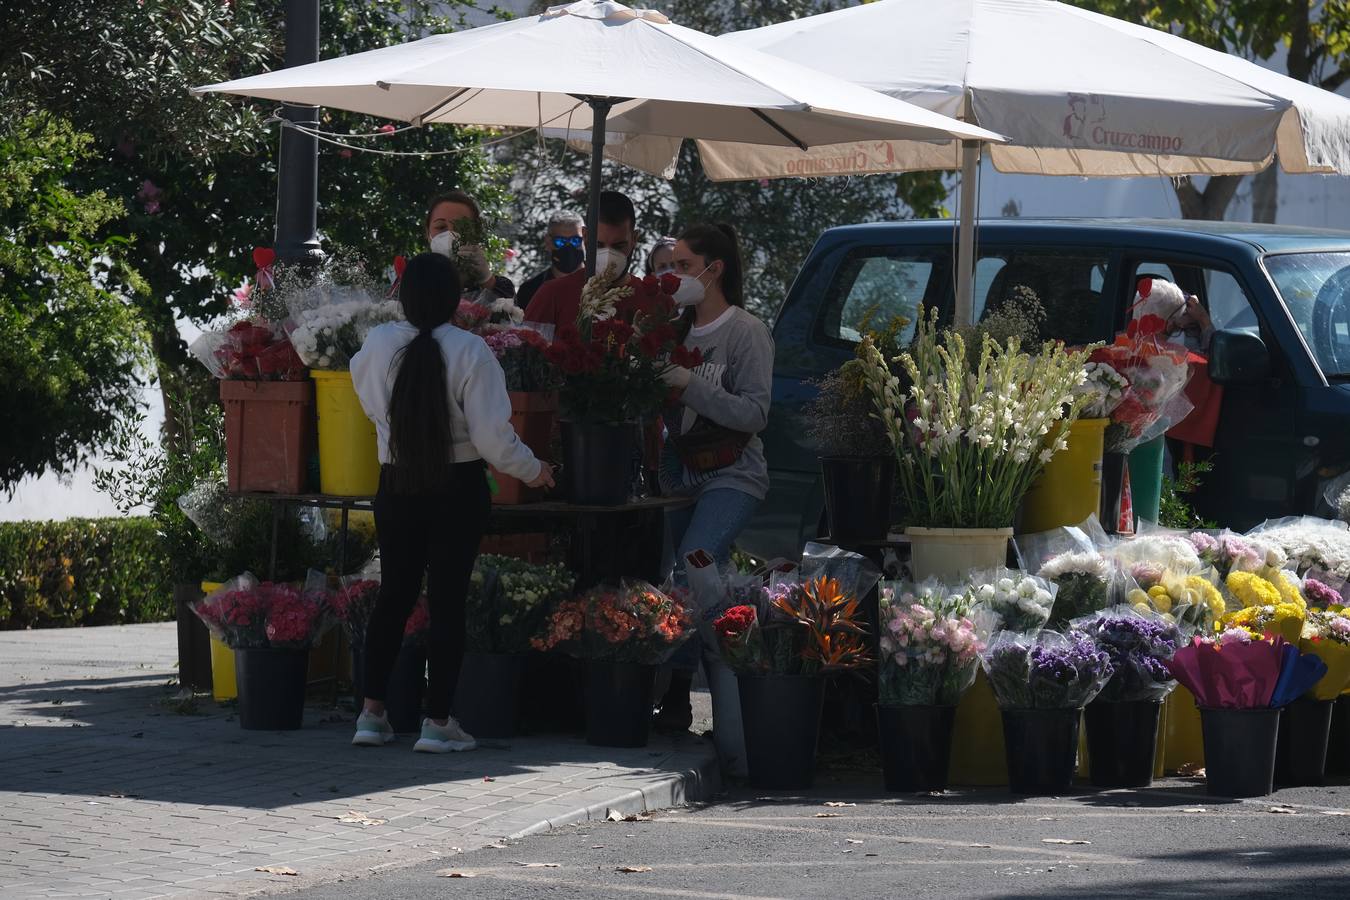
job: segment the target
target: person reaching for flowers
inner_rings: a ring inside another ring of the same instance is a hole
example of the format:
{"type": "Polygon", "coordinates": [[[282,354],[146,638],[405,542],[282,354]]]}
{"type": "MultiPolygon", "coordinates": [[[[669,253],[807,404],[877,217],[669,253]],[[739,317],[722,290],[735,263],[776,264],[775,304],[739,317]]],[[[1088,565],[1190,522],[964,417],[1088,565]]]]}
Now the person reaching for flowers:
{"type": "MultiPolygon", "coordinates": [[[[675,398],[663,413],[667,434],[661,456],[662,493],[694,497],[694,505],[670,511],[666,522],[675,553],[675,582],[683,587],[685,555],[700,549],[712,556],[719,567],[728,564],[733,543],[765,495],[770,481],[759,433],[766,427],[771,397],[774,344],[767,326],[744,308],[742,260],[736,234],[730,226],[701,224],[687,229],[674,246],[673,261],[679,284],[673,299],[684,310],[679,325],[681,344],[663,378],[675,398]]],[[[700,660],[698,640],[688,640],[672,661],[671,681],[655,723],[659,730],[685,731],[693,721],[688,689],[700,660]]]]}
{"type": "Polygon", "coordinates": [[[381,469],[374,510],[381,565],[381,585],[365,638],[364,702],[352,744],[381,745],[394,739],[384,708],[385,689],[425,575],[429,613],[427,716],[414,749],[425,753],[475,749],[476,743],[449,714],[464,649],[466,594],[491,505],[484,460],[533,487],[554,485],[550,464],[537,460],[510,425],[511,411],[503,371],[483,339],[450,324],[460,299],[461,283],[455,264],[443,254],[423,253],[407,263],[398,294],[407,321],[387,323],[372,329],[350,365],[354,387],[365,413],[375,423],[381,469]]]}

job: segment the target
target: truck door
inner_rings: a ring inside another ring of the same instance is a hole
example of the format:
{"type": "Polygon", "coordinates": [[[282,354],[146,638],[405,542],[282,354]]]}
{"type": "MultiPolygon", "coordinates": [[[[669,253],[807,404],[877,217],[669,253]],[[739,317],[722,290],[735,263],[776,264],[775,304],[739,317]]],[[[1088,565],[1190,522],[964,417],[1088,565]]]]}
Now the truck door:
{"type": "MultiPolygon", "coordinates": [[[[1243,530],[1267,518],[1287,515],[1294,507],[1300,468],[1311,463],[1309,451],[1299,441],[1296,423],[1300,391],[1275,336],[1237,267],[1219,260],[1146,252],[1132,255],[1126,268],[1131,286],[1139,277],[1154,276],[1174,281],[1186,294],[1195,294],[1209,313],[1214,329],[1246,331],[1262,338],[1271,355],[1272,377],[1259,385],[1226,385],[1212,447],[1183,448],[1173,442],[1169,449],[1174,456],[1192,454],[1197,460],[1209,459],[1213,466],[1193,500],[1198,514],[1223,526],[1243,530]]],[[[1193,338],[1191,347],[1204,355],[1207,348],[1193,338]]]]}

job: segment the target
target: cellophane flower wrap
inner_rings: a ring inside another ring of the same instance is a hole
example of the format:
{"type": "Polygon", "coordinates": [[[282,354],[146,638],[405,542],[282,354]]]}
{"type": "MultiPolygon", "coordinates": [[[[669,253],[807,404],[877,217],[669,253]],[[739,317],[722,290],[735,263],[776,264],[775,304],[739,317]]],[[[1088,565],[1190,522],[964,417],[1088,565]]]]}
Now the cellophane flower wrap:
{"type": "Polygon", "coordinates": [[[1177,685],[1166,664],[1187,641],[1176,624],[1156,614],[1141,613],[1123,605],[1073,622],[1073,628],[1085,632],[1110,659],[1112,674],[1097,698],[1098,702],[1160,701],[1177,685]]]}
{"type": "Polygon", "coordinates": [[[750,606],[758,609],[763,604],[764,580],[760,575],[739,573],[732,564],[722,569],[710,554],[702,550],[696,550],[685,556],[685,574],[695,618],[705,649],[716,653],[721,641],[714,624],[726,611],[735,606],[750,606]]]}
{"type": "Polygon", "coordinates": [[[548,358],[549,340],[535,327],[519,327],[493,331],[484,335],[484,339],[502,367],[508,391],[519,392],[540,392],[556,390],[559,382],[558,372],[548,358]]]}
{"type": "Polygon", "coordinates": [[[1160,435],[1191,412],[1192,405],[1184,393],[1190,374],[1190,354],[1183,345],[1169,342],[1164,334],[1169,311],[1184,307],[1185,298],[1176,286],[1159,279],[1141,281],[1135,301],[1133,318],[1126,332],[1117,336],[1114,342],[1091,352],[1091,362],[1107,364],[1130,383],[1122,399],[1112,411],[1106,434],[1106,451],[1127,453],[1139,445],[1160,435]]]}
{"type": "Polygon", "coordinates": [[[1285,556],[1279,548],[1269,542],[1247,537],[1225,530],[1216,535],[1205,532],[1192,532],[1188,537],[1202,563],[1213,567],[1221,579],[1225,579],[1232,571],[1255,572],[1266,567],[1281,568],[1285,563],[1285,556]]]}
{"type": "Polygon", "coordinates": [[[1281,671],[1283,639],[1255,636],[1244,628],[1222,630],[1213,637],[1195,636],[1189,644],[1181,648],[1167,664],[1174,677],[1195,696],[1198,707],[1207,708],[1242,709],[1268,708],[1281,671]]]}
{"type": "Polygon", "coordinates": [[[1350,528],[1345,521],[1323,519],[1310,516],[1303,516],[1268,521],[1248,532],[1247,536],[1273,544],[1281,550],[1301,576],[1314,568],[1342,583],[1350,581],[1350,528]]]}
{"type": "Polygon", "coordinates": [[[1228,592],[1241,606],[1225,614],[1220,621],[1224,628],[1245,628],[1257,634],[1278,632],[1287,642],[1298,644],[1307,612],[1307,604],[1292,576],[1282,570],[1265,568],[1259,572],[1231,571],[1225,582],[1228,592]]]}
{"type": "Polygon", "coordinates": [[[287,299],[291,315],[286,328],[297,353],[309,367],[321,370],[345,370],[349,368],[350,360],[362,346],[370,330],[378,325],[403,319],[402,307],[397,299],[383,298],[365,286],[322,283],[294,293],[287,299]]]}
{"type": "Polygon", "coordinates": [[[666,661],[694,631],[693,615],[678,591],[661,591],[644,582],[624,580],[619,587],[600,587],[559,603],[547,621],[543,634],[530,641],[535,650],[563,650],[578,658],[655,665],[666,661]]]}
{"type": "Polygon", "coordinates": [[[226,331],[205,331],[190,345],[189,350],[216,378],[226,380],[280,381],[298,381],[307,377],[306,367],[283,328],[278,324],[253,316],[233,323],[226,331]]]}
{"type": "Polygon", "coordinates": [[[1101,362],[1087,362],[1084,367],[1086,379],[1074,392],[1084,396],[1088,399],[1081,413],[1081,418],[1108,418],[1123,401],[1130,386],[1128,380],[1107,363],[1101,362]]]}
{"type": "Polygon", "coordinates": [[[981,656],[981,664],[1002,709],[1074,709],[1083,707],[1095,698],[1113,674],[1110,658],[1085,632],[1071,627],[1064,634],[1046,630],[1034,635],[999,631],[981,656]]]}
{"type": "Polygon", "coordinates": [[[324,586],[326,580],[322,573],[312,573],[306,586],[267,582],[260,582],[249,573],[244,573],[191,605],[192,610],[207,627],[212,636],[232,649],[286,648],[291,649],[309,649],[317,642],[329,620],[328,593],[324,586]]]}
{"type": "Polygon", "coordinates": [[[1141,612],[1152,611],[1179,625],[1185,633],[1213,634],[1215,623],[1226,613],[1227,605],[1215,582],[1217,574],[1202,562],[1189,538],[1185,534],[1160,532],[1142,535],[1113,544],[1103,552],[1121,567],[1126,585],[1123,601],[1141,612]]]}
{"type": "MultiPolygon", "coordinates": [[[[1327,673],[1313,688],[1309,695],[1318,700],[1334,700],[1350,686],[1350,616],[1342,609],[1318,609],[1310,610],[1305,621],[1299,643],[1300,651],[1317,655],[1327,665],[1327,673]]],[[[1305,593],[1308,587],[1305,583],[1305,593]]]]}
{"type": "Polygon", "coordinates": [[[331,604],[334,616],[341,625],[354,647],[363,647],[368,624],[378,598],[380,587],[380,576],[378,572],[365,572],[342,577],[337,590],[332,593],[331,604]]]}
{"type": "Polygon", "coordinates": [[[634,286],[606,281],[597,275],[584,288],[578,324],[561,324],[547,353],[548,360],[561,372],[560,404],[563,415],[573,422],[616,424],[632,422],[657,414],[671,392],[660,376],[671,363],[691,368],[701,363],[701,354],[681,348],[671,318],[674,308],[671,296],[678,285],[677,279],[648,277],[634,286]],[[631,321],[616,314],[620,299],[633,302],[631,321]]]}
{"type": "Polygon", "coordinates": [[[471,577],[466,609],[466,648],[477,653],[518,654],[528,652],[532,639],[538,637],[555,607],[572,595],[575,578],[565,567],[557,564],[537,565],[512,557],[484,554],[478,557],[471,577]]]}
{"type": "Polygon", "coordinates": [[[984,646],[970,617],[970,610],[965,593],[951,590],[934,579],[918,585],[903,583],[883,585],[880,595],[879,679],[879,703],[886,706],[955,706],[974,680],[984,646]]]}
{"type": "Polygon", "coordinates": [[[1022,351],[1016,337],[1001,345],[986,333],[976,359],[971,364],[963,338],[956,331],[938,331],[935,312],[919,319],[913,345],[896,360],[909,381],[904,387],[881,352],[865,337],[858,350],[876,410],[890,436],[897,458],[897,486],[915,526],[994,529],[1011,526],[1025,494],[1054,454],[1065,447],[1067,431],[1089,398],[1075,393],[1085,378],[1086,352],[1071,351],[1054,342],[1044,344],[1034,356],[1022,351]]]}
{"type": "Polygon", "coordinates": [[[1050,617],[1058,587],[1046,579],[1001,567],[990,571],[972,572],[964,591],[968,607],[972,609],[986,609],[996,617],[996,624],[990,631],[1005,631],[1031,635],[1044,628],[1050,617]]]}

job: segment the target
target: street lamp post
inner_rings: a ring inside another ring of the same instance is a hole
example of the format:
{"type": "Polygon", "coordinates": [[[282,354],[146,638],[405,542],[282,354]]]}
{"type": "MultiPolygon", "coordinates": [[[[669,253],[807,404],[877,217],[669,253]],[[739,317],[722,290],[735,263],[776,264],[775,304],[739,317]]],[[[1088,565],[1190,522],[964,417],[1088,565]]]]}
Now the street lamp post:
{"type": "MultiPolygon", "coordinates": [[[[274,248],[280,262],[314,261],[322,257],[317,231],[317,139],[283,125],[281,130],[277,178],[277,203],[274,248]]],[[[319,0],[285,0],[285,48],[283,68],[317,62],[319,47],[319,0]]],[[[291,122],[313,128],[318,126],[318,107],[283,104],[281,116],[291,122]]]]}

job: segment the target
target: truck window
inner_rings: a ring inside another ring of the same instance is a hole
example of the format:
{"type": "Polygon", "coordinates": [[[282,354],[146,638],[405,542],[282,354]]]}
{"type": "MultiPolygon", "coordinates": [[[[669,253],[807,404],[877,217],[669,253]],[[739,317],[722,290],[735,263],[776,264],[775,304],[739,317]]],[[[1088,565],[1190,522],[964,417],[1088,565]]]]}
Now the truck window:
{"type": "Polygon", "coordinates": [[[1106,251],[1078,248],[1035,248],[1001,249],[984,249],[976,265],[974,292],[974,314],[977,320],[982,320],[1000,309],[1018,287],[1030,288],[1045,312],[1041,338],[1063,340],[1071,344],[1089,343],[1102,337],[1098,332],[1104,313],[1102,309],[1103,287],[1109,255],[1106,251]]]}
{"type": "Polygon", "coordinates": [[[1145,260],[1135,266],[1135,279],[1151,276],[1164,278],[1177,284],[1185,294],[1196,294],[1209,313],[1214,330],[1243,330],[1255,333],[1259,331],[1259,320],[1247,294],[1235,276],[1226,270],[1198,265],[1189,265],[1178,262],[1166,263],[1145,260]]]}
{"type": "Polygon", "coordinates": [[[837,273],[822,310],[823,330],[826,337],[853,343],[860,341],[869,315],[873,327],[880,327],[893,316],[904,316],[910,323],[901,337],[903,343],[913,335],[914,324],[933,277],[935,265],[931,256],[891,255],[880,252],[859,251],[849,257],[837,273]]]}

